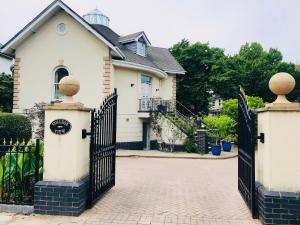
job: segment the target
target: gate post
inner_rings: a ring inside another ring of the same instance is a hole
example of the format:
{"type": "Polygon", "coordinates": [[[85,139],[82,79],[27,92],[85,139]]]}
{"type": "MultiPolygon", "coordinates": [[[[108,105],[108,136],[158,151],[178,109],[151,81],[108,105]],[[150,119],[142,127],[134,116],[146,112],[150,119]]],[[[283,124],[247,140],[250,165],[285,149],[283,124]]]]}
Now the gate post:
{"type": "Polygon", "coordinates": [[[257,110],[258,114],[258,132],[259,136],[257,158],[257,198],[258,214],[263,224],[273,225],[274,224],[300,224],[300,162],[300,108],[299,103],[291,103],[284,97],[295,88],[295,81],[293,77],[286,73],[278,73],[272,77],[269,83],[269,87],[272,92],[278,96],[275,102],[268,105],[264,108],[257,110]]]}
{"type": "Polygon", "coordinates": [[[196,140],[197,138],[197,145],[198,151],[200,151],[204,154],[208,154],[208,147],[207,134],[207,130],[202,128],[203,129],[197,129],[196,140]]]}
{"type": "Polygon", "coordinates": [[[85,129],[89,130],[90,126],[90,109],[84,107],[83,104],[74,102],[72,96],[78,93],[80,86],[78,81],[72,76],[67,76],[60,81],[59,88],[62,93],[65,97],[63,102],[50,105],[44,107],[45,111],[44,163],[44,171],[43,180],[37,183],[34,190],[34,212],[40,214],[57,215],[78,216],[85,210],[88,186],[89,162],[89,138],[82,139],[82,130],[85,129]]]}

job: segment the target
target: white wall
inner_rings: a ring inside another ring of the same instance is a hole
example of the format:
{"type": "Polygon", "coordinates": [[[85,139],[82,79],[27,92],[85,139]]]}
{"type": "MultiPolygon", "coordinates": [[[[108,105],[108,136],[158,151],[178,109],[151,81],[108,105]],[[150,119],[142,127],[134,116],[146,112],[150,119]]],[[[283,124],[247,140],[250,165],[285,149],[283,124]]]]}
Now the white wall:
{"type": "Polygon", "coordinates": [[[118,98],[118,119],[117,142],[127,142],[142,141],[142,127],[143,119],[138,117],[139,103],[138,99],[140,98],[141,94],[141,76],[144,75],[152,77],[152,93],[153,97],[161,97],[160,93],[161,89],[160,85],[162,80],[157,77],[150,74],[135,70],[128,69],[116,67],[114,69],[114,79],[115,87],[117,88],[119,97],[118,98]],[[133,85],[131,88],[131,83],[133,85]]]}
{"type": "Polygon", "coordinates": [[[87,176],[89,171],[89,145],[90,141],[89,137],[82,139],[81,134],[82,129],[86,129],[89,130],[90,124],[90,112],[88,111],[74,109],[70,111],[67,106],[64,110],[61,106],[58,111],[54,105],[45,111],[45,132],[44,155],[44,172],[43,181],[69,181],[71,182],[78,181],[87,176]],[[71,129],[67,134],[59,135],[54,134],[50,129],[50,124],[57,119],[67,119],[71,124],[71,129]]]}
{"type": "Polygon", "coordinates": [[[10,69],[11,65],[12,67],[13,61],[6,58],[0,55],[0,74],[4,73],[7,74],[12,74],[11,70],[10,69]]]}
{"type": "Polygon", "coordinates": [[[259,111],[258,116],[258,133],[265,133],[265,143],[258,142],[257,167],[257,180],[267,189],[271,191],[277,191],[296,192],[300,191],[300,179],[298,179],[300,175],[300,165],[299,161],[300,157],[300,144],[299,140],[300,128],[300,108],[292,110],[285,109],[281,110],[271,110],[259,111]]]}
{"type": "Polygon", "coordinates": [[[173,80],[173,76],[177,76],[175,75],[169,75],[167,79],[165,79],[161,80],[160,94],[163,99],[170,100],[172,99],[172,94],[173,80]]]}
{"type": "Polygon", "coordinates": [[[55,16],[45,24],[34,34],[20,45],[16,50],[16,58],[21,58],[20,67],[20,94],[19,99],[20,113],[24,109],[32,107],[36,102],[44,102],[48,103],[52,100],[53,94],[53,77],[55,68],[62,65],[68,68],[70,74],[76,76],[81,85],[81,90],[75,99],[83,103],[88,107],[98,107],[102,99],[102,91],[103,85],[102,81],[103,75],[103,57],[109,55],[109,50],[107,46],[90,33],[71,17],[65,13],[61,12],[55,16]],[[67,26],[67,33],[63,35],[57,33],[57,24],[64,22],[67,26]]]}

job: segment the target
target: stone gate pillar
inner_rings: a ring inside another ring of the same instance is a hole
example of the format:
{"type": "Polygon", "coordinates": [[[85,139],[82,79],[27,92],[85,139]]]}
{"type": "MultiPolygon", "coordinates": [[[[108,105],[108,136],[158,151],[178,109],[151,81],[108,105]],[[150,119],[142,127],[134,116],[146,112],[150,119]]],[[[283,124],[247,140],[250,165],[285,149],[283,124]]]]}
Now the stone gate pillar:
{"type": "Polygon", "coordinates": [[[258,134],[264,134],[264,144],[262,140],[258,142],[257,164],[257,206],[259,217],[264,225],[283,224],[300,224],[300,108],[299,103],[292,103],[287,100],[285,95],[291,92],[295,86],[295,81],[293,77],[286,73],[278,73],[272,77],[269,83],[269,87],[272,92],[278,96],[275,102],[268,105],[264,108],[258,110],[258,134]]]}
{"type": "Polygon", "coordinates": [[[67,76],[60,81],[59,86],[61,93],[65,96],[63,102],[52,105],[45,106],[45,125],[44,148],[44,171],[43,180],[37,183],[34,190],[34,212],[39,214],[77,216],[81,214],[86,209],[86,204],[88,185],[89,161],[89,138],[82,139],[82,129],[89,129],[90,125],[90,109],[84,107],[83,104],[74,102],[72,96],[78,92],[80,87],[78,81],[72,76],[67,76]]]}

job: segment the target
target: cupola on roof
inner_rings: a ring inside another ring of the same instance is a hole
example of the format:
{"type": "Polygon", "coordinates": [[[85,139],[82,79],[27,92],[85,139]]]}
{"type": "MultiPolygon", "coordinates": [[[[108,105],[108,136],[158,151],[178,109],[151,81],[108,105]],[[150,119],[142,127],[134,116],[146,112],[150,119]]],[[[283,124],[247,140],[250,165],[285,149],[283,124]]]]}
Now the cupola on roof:
{"type": "Polygon", "coordinates": [[[109,23],[110,19],[99,10],[97,8],[84,15],[83,16],[84,19],[90,24],[94,24],[103,25],[109,27],[109,23]]]}

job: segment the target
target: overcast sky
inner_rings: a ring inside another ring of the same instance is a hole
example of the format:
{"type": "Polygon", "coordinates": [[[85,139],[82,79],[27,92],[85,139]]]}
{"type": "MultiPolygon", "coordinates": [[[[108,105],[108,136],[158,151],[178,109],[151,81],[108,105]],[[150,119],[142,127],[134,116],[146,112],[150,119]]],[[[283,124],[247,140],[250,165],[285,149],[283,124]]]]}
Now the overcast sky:
{"type": "MultiPolygon", "coordinates": [[[[282,52],[285,60],[300,64],[300,0],[146,0],[64,0],[69,6],[81,15],[97,7],[100,10],[110,18],[111,22],[110,27],[118,33],[122,35],[144,30],[154,46],[169,47],[184,38],[186,38],[193,42],[208,42],[213,46],[224,48],[228,54],[235,54],[243,43],[248,42],[258,41],[266,48],[272,47],[277,48],[282,52]]],[[[0,42],[3,44],[25,25],[44,8],[53,1],[51,0],[0,0],[0,42]]]]}

